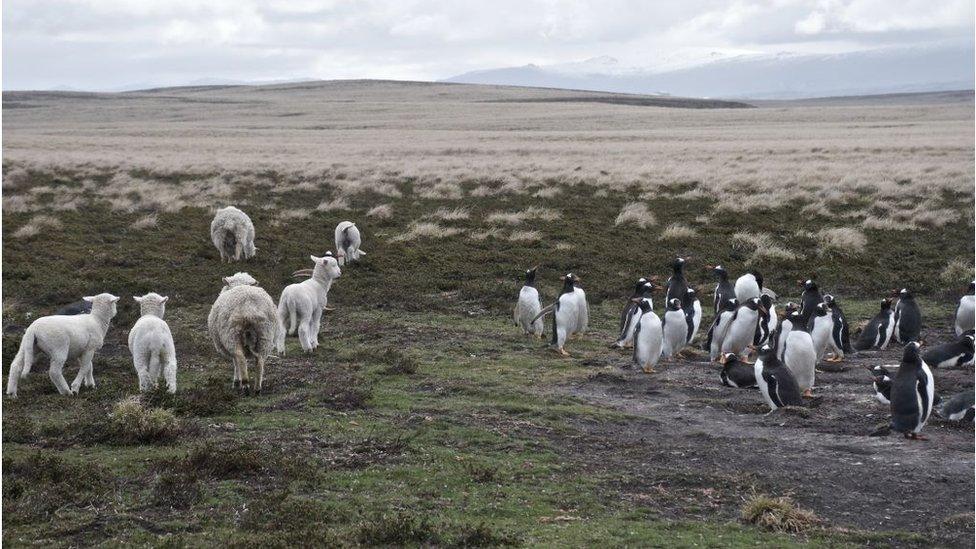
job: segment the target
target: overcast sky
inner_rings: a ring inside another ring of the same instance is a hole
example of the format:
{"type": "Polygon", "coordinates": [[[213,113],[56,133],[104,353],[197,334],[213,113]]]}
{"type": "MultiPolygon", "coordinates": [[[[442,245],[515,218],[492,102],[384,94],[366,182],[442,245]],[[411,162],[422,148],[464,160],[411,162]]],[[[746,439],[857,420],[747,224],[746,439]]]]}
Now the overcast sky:
{"type": "Polygon", "coordinates": [[[561,63],[608,54],[631,66],[694,49],[725,49],[767,52],[833,52],[893,46],[912,46],[930,42],[973,40],[973,0],[786,0],[721,2],[698,0],[665,1],[629,0],[502,0],[461,2],[454,0],[322,1],[212,0],[7,0],[3,2],[3,89],[49,89],[63,87],[98,90],[137,86],[186,84],[201,80],[228,79],[251,81],[309,78],[378,78],[428,80],[444,78],[471,70],[508,66],[561,63]]]}

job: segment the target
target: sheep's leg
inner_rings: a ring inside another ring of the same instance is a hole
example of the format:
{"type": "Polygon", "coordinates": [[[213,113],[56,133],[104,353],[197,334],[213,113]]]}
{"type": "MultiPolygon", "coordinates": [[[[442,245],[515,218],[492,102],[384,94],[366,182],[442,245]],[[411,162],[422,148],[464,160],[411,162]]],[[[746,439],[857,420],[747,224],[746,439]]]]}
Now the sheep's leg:
{"type": "Polygon", "coordinates": [[[239,365],[239,371],[241,382],[241,387],[245,394],[250,394],[250,384],[249,380],[247,360],[242,347],[239,344],[235,350],[235,360],[239,365]]]}
{"type": "Polygon", "coordinates": [[[87,371],[86,376],[83,383],[83,386],[93,388],[95,387],[95,382],[93,374],[93,368],[89,368],[87,371]]]}
{"type": "Polygon", "coordinates": [[[71,385],[71,389],[72,393],[78,393],[83,382],[93,370],[93,366],[92,362],[95,350],[86,350],[81,356],[78,361],[80,367],[77,375],[71,385]]]}
{"type": "Polygon", "coordinates": [[[299,323],[298,331],[298,335],[303,351],[310,352],[313,350],[310,331],[311,329],[311,318],[308,319],[301,319],[299,323]]]}
{"type": "Polygon", "coordinates": [[[153,388],[157,385],[161,371],[161,359],[159,351],[150,351],[148,361],[149,365],[148,370],[148,381],[149,389],[153,388]]]}
{"type": "Polygon", "coordinates": [[[312,335],[313,348],[317,347],[319,343],[318,339],[320,330],[321,322],[323,311],[322,309],[317,309],[313,312],[311,322],[312,326],[311,337],[312,335]]]}
{"type": "Polygon", "coordinates": [[[240,368],[238,359],[236,353],[232,360],[234,370],[233,375],[233,385],[234,389],[240,389],[241,383],[240,368]]]}
{"type": "Polygon", "coordinates": [[[133,360],[134,368],[136,371],[138,379],[140,391],[146,391],[149,387],[148,380],[146,356],[143,353],[135,352],[133,354],[133,360]]]}
{"type": "Polygon", "coordinates": [[[263,378],[265,363],[265,356],[258,354],[256,358],[257,377],[255,394],[260,394],[262,391],[263,382],[263,378]]]}
{"type": "Polygon", "coordinates": [[[171,340],[166,343],[164,351],[160,358],[165,362],[164,375],[169,393],[176,393],[176,376],[177,364],[175,352],[175,348],[171,340]]]}
{"type": "Polygon", "coordinates": [[[235,242],[234,261],[240,261],[243,252],[243,248],[241,243],[239,240],[235,242]]]}
{"type": "Polygon", "coordinates": [[[50,355],[49,377],[58,390],[59,394],[65,395],[73,393],[63,375],[63,368],[67,358],[66,353],[58,355],[50,355]]]}

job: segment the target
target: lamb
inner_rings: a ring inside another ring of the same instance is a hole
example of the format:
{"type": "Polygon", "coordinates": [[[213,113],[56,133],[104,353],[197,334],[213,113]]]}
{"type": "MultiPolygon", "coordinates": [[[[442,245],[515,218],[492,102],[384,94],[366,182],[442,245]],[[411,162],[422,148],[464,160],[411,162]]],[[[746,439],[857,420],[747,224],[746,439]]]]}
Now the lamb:
{"type": "Polygon", "coordinates": [[[233,206],[228,206],[217,211],[211,225],[211,240],[220,253],[221,261],[238,261],[243,258],[248,259],[253,258],[257,250],[254,245],[255,231],[253,223],[247,214],[233,206]]]}
{"type": "Polygon", "coordinates": [[[353,222],[349,221],[343,221],[338,224],[335,230],[335,244],[337,251],[338,265],[342,266],[350,262],[358,260],[367,253],[360,249],[361,243],[361,235],[359,230],[353,222]]]}
{"type": "Polygon", "coordinates": [[[163,319],[168,298],[155,293],[149,293],[143,296],[134,296],[133,299],[140,304],[141,315],[129,333],[128,342],[141,391],[150,390],[155,386],[161,374],[165,379],[169,393],[175,393],[177,364],[173,339],[169,326],[163,319]]]}
{"type": "Polygon", "coordinates": [[[328,251],[324,257],[310,256],[315,268],[296,271],[292,276],[310,276],[309,280],[287,286],[281,293],[278,308],[278,320],[283,329],[280,336],[282,349],[285,335],[294,335],[297,329],[299,341],[304,351],[311,352],[318,346],[318,337],[322,315],[328,301],[328,293],[334,280],[342,274],[337,261],[328,251]]]}
{"type": "Polygon", "coordinates": [[[232,359],[234,367],[233,386],[250,394],[251,387],[247,359],[253,356],[257,368],[256,395],[262,391],[265,361],[273,349],[283,353],[283,337],[279,336],[280,329],[276,314],[276,309],[272,299],[265,290],[257,286],[255,279],[245,272],[222,279],[225,285],[212,307],[208,317],[208,330],[215,348],[222,357],[232,359]]]}
{"type": "Polygon", "coordinates": [[[101,348],[112,318],[116,315],[118,297],[108,293],[96,295],[82,298],[92,304],[91,313],[67,316],[57,315],[38,318],[25,331],[20,347],[11,365],[8,379],[7,394],[16,398],[18,381],[29,373],[39,349],[50,358],[49,376],[61,395],[76,395],[82,385],[95,387],[92,362],[95,352],[101,348]],[[81,367],[70,388],[63,375],[63,367],[67,360],[76,360],[81,367]]]}

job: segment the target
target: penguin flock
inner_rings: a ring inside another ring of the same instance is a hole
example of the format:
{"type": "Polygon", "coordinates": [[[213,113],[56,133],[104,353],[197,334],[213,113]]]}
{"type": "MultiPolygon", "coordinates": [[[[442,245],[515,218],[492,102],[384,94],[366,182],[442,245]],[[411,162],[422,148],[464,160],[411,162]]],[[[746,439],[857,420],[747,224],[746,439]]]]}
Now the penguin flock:
{"type": "MultiPolygon", "coordinates": [[[[973,388],[943,400],[936,393],[933,369],[974,366],[974,325],[976,321],[976,282],[969,285],[968,292],[959,299],[954,321],[956,340],[923,349],[921,311],[909,288],[898,289],[880,301],[880,310],[865,324],[855,342],[851,338],[851,327],[836,296],[822,292],[814,279],[799,281],[801,292],[798,304],[790,301],[777,311],[777,294],[765,286],[761,273],[752,270],[732,281],[724,266],[707,266],[716,279],[711,305],[714,316],[698,347],[720,366],[719,378],[724,387],[757,389],[770,411],[787,406],[800,406],[813,395],[818,364],[844,361],[846,356],[870,350],[884,350],[894,342],[905,347],[900,365],[875,365],[869,369],[876,400],[890,407],[891,421],[888,430],[902,433],[908,439],[924,439],[920,432],[933,413],[949,421],[972,421],[975,414],[973,388]]],[[[618,335],[608,348],[622,350],[632,346],[632,366],[652,375],[662,360],[669,361],[692,354],[703,316],[699,296],[686,277],[687,258],[677,257],[671,264],[672,274],[662,286],[654,276],[638,278],[620,314],[618,335]],[[653,294],[664,290],[663,315],[654,312],[653,294]]],[[[536,268],[528,269],[515,308],[514,321],[524,334],[544,338],[543,316],[551,314],[550,347],[563,356],[570,356],[565,347],[568,339],[587,330],[590,309],[578,277],[571,272],[561,277],[562,287],[556,301],[543,308],[536,284],[536,268]]]]}

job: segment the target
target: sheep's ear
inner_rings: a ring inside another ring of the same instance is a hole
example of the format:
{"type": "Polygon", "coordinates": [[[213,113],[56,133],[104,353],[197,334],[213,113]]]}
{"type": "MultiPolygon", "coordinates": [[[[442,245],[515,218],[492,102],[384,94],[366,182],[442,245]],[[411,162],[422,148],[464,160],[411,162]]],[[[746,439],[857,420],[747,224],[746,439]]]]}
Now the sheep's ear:
{"type": "Polygon", "coordinates": [[[310,259],[315,263],[317,264],[321,262],[322,260],[322,258],[317,257],[313,255],[310,255],[310,259]]]}
{"type": "Polygon", "coordinates": [[[133,296],[133,299],[137,302],[141,303],[142,302],[144,298],[139,296],[133,296]]]}
{"type": "Polygon", "coordinates": [[[113,303],[115,303],[119,301],[120,297],[118,296],[110,296],[111,299],[109,300],[113,303]]]}
{"type": "Polygon", "coordinates": [[[95,296],[86,296],[82,298],[85,301],[91,303],[95,300],[95,296]]]}
{"type": "Polygon", "coordinates": [[[224,277],[223,276],[222,281],[225,285],[229,285],[230,283],[230,277],[224,277]]]}

